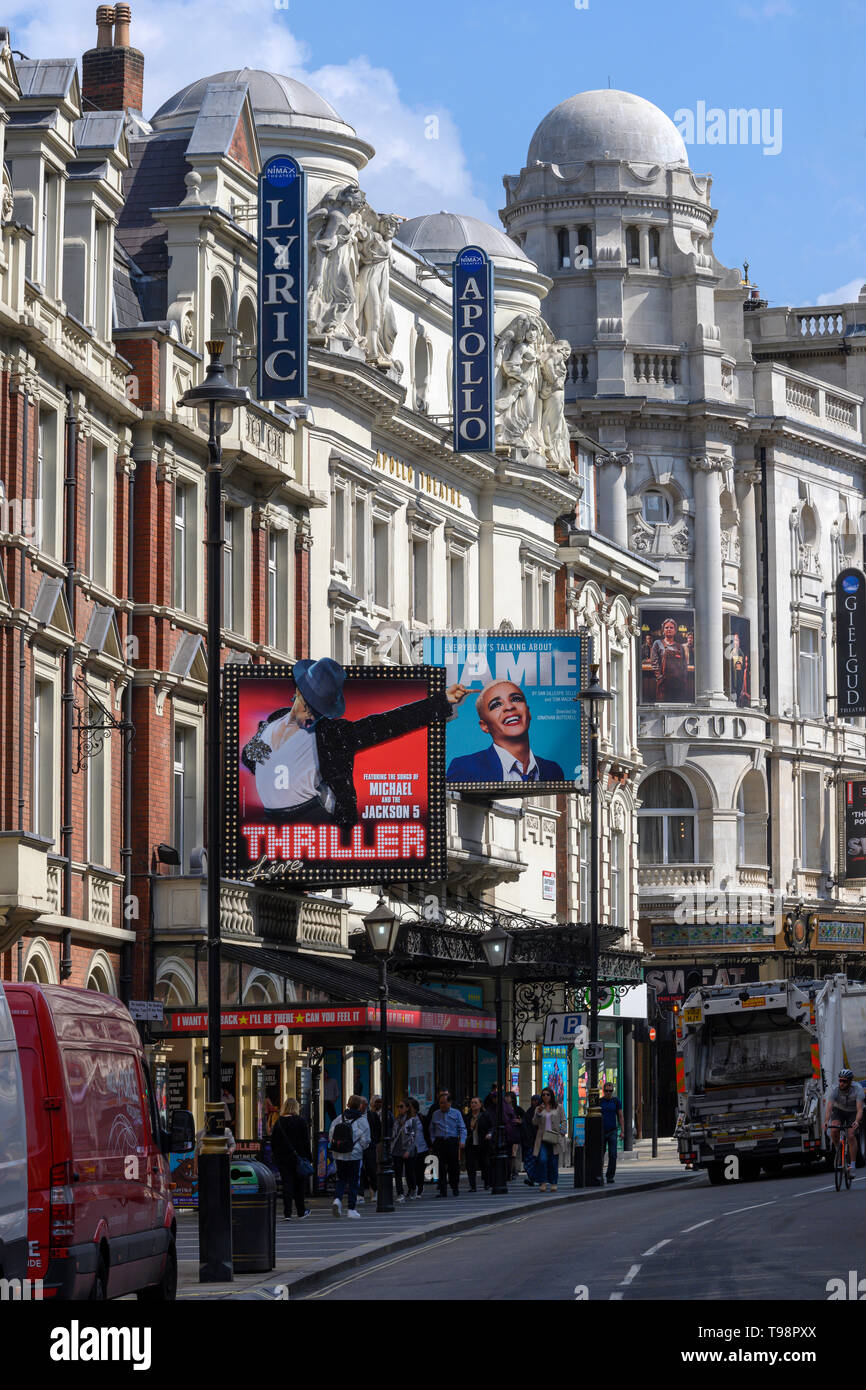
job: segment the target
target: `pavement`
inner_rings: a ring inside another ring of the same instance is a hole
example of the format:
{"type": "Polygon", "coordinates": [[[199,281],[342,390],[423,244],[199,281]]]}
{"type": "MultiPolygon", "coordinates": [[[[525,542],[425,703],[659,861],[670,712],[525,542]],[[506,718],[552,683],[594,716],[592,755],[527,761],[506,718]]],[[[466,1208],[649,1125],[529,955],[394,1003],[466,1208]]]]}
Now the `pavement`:
{"type": "Polygon", "coordinates": [[[314,1198],[309,1204],[313,1214],[305,1220],[283,1218],[279,1201],[276,1232],[276,1268],[268,1273],[236,1274],[232,1284],[204,1285],[199,1283],[197,1212],[178,1213],[179,1300],[267,1300],[307,1297],[324,1283],[393,1254],[474,1229],[564,1207],[575,1210],[579,1204],[590,1204],[664,1187],[707,1184],[707,1178],[684,1169],[676,1157],[675,1145],[660,1141],[658,1158],[652,1159],[648,1144],[639,1144],[632,1155],[619,1155],[615,1184],[597,1188],[573,1188],[573,1170],[561,1169],[557,1193],[526,1187],[521,1176],[511,1181],[508,1196],[496,1197],[483,1191],[470,1194],[463,1174],[459,1198],[435,1199],[433,1186],[426,1187],[422,1200],[395,1205],[394,1213],[377,1213],[373,1202],[360,1206],[361,1220],[333,1219],[330,1198],[314,1198]]]}

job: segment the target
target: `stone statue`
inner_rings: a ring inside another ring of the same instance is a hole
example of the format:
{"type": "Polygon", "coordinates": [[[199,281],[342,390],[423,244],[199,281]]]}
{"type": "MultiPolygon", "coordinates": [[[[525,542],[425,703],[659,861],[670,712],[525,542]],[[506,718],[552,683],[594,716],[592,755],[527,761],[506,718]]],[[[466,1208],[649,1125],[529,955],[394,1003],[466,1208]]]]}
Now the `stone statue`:
{"type": "Polygon", "coordinates": [[[310,336],[322,338],[336,337],[358,342],[361,337],[358,325],[357,286],[359,267],[359,243],[364,233],[362,210],[367,206],[363,192],[352,184],[341,189],[328,192],[310,216],[310,252],[308,314],[310,336]]]}
{"type": "Polygon", "coordinates": [[[497,340],[494,359],[496,382],[496,446],[502,451],[521,450],[525,456],[558,471],[570,471],[572,467],[568,428],[565,419],[565,391],[571,347],[565,339],[554,340],[550,328],[539,316],[519,315],[501,332],[497,340]]]}
{"type": "Polygon", "coordinates": [[[565,417],[565,384],[567,377],[571,346],[567,340],[558,340],[543,349],[541,357],[541,383],[540,394],[542,405],[542,437],[548,462],[563,471],[571,471],[571,456],[569,432],[565,417]]]}
{"type": "Polygon", "coordinates": [[[372,226],[364,225],[359,234],[360,271],[357,285],[358,325],[365,344],[367,360],[373,364],[387,369],[397,365],[391,356],[397,334],[396,318],[390,296],[390,267],[391,243],[402,218],[390,214],[374,217],[372,226]]]}

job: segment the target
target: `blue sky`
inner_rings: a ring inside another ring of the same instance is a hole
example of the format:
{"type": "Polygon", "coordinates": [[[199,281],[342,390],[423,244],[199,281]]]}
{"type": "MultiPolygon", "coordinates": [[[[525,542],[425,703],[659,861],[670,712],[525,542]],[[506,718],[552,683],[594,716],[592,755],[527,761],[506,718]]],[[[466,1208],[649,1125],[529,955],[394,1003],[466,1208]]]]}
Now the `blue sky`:
{"type": "MultiPolygon", "coordinates": [[[[711,10],[688,0],[577,0],[533,0],[438,0],[432,5],[379,0],[363,5],[351,0],[234,0],[230,8],[204,0],[133,0],[132,42],[146,53],[145,106],[149,115],[166,96],[195,77],[245,63],[298,76],[326,96],[378,153],[360,180],[374,206],[409,216],[441,208],[494,218],[503,201],[502,174],[518,172],[537,122],[558,102],[578,91],[608,86],[638,93],[675,118],[676,112],[746,107],[766,110],[781,150],[765,155],[760,144],[692,144],[688,151],[694,172],[713,176],[717,256],[728,265],[750,260],[750,274],[770,303],[806,304],[855,297],[866,278],[866,107],[862,101],[866,11],[862,0],[827,0],[819,8],[799,0],[732,0],[711,10]],[[439,140],[424,139],[425,120],[439,117],[439,140]]],[[[95,42],[95,0],[52,0],[11,14],[12,43],[35,57],[76,55],[95,42]]]]}

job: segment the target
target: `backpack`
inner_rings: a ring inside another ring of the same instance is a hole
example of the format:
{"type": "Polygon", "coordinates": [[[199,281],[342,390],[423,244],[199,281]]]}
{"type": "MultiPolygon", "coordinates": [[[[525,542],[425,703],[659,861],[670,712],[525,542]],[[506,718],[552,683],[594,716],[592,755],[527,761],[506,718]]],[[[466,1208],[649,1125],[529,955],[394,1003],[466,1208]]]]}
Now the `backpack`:
{"type": "Polygon", "coordinates": [[[344,1155],[352,1152],[355,1145],[355,1140],[352,1121],[346,1119],[345,1112],[333,1130],[330,1142],[330,1147],[335,1154],[344,1155]]]}

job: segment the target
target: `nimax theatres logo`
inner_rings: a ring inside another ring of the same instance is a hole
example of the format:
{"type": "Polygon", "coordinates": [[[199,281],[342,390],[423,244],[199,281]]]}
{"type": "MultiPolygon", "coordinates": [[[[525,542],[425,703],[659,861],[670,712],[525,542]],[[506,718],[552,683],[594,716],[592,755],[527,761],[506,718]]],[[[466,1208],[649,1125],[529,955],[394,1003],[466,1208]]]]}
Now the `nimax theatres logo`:
{"type": "Polygon", "coordinates": [[[855,717],[866,713],[866,689],[863,684],[866,673],[866,577],[859,570],[847,569],[840,574],[837,581],[836,607],[837,623],[837,683],[838,705],[837,713],[839,717],[855,717]]]}

